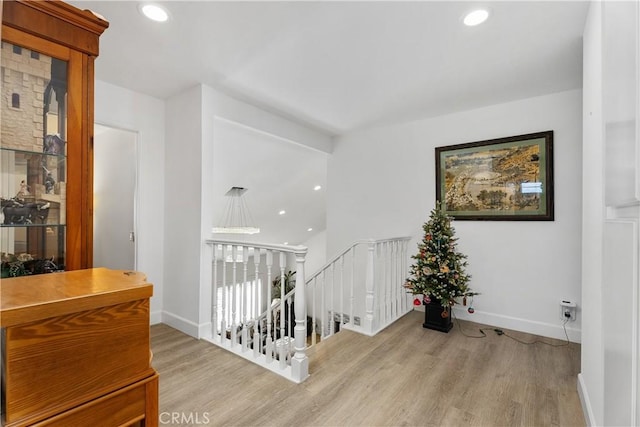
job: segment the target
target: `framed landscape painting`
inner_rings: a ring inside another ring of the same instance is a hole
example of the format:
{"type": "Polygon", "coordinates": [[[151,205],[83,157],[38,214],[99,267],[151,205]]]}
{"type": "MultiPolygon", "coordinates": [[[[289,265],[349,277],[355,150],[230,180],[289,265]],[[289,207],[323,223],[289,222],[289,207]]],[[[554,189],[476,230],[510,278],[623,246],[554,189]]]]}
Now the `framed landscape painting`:
{"type": "Polygon", "coordinates": [[[552,221],[554,217],[553,176],[553,130],[536,133],[442,147],[436,147],[436,196],[446,214],[460,220],[531,220],[552,221]]]}

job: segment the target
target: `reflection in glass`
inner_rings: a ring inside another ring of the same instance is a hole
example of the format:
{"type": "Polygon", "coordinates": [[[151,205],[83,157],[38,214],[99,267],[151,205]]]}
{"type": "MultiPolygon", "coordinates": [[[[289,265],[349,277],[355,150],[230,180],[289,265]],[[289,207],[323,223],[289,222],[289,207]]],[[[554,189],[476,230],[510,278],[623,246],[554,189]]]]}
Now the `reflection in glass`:
{"type": "Polygon", "coordinates": [[[67,62],[3,41],[1,55],[2,95],[0,109],[2,114],[0,152],[0,192],[2,207],[0,218],[0,249],[2,260],[2,277],[51,272],[64,268],[65,247],[66,199],[66,144],[67,62]]]}

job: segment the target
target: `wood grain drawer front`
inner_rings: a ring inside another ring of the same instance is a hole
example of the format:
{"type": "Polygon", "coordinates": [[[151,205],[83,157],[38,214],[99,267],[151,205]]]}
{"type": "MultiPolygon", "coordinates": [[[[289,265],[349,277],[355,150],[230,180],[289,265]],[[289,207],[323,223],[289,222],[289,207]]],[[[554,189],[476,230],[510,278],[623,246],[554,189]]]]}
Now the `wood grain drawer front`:
{"type": "Polygon", "coordinates": [[[35,422],[102,396],[154,374],[149,362],[150,335],[149,324],[149,299],[144,299],[10,327],[6,329],[4,374],[5,382],[6,423],[23,419],[35,422]]]}
{"type": "Polygon", "coordinates": [[[155,425],[158,416],[156,411],[148,406],[148,396],[154,393],[157,400],[157,393],[158,375],[156,374],[152,377],[78,407],[59,415],[36,424],[32,427],[54,427],[87,426],[97,427],[101,426],[110,427],[131,425],[138,421],[145,421],[144,425],[155,425]]]}

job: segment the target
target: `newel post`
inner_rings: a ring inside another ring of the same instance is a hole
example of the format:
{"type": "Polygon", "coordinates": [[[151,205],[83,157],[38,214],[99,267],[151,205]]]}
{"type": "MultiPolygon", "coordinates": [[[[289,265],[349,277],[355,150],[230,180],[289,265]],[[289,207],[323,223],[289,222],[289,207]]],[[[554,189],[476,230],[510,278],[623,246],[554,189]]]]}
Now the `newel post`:
{"type": "Polygon", "coordinates": [[[366,271],[365,284],[366,295],[365,296],[365,314],[364,325],[365,333],[372,334],[374,330],[374,283],[375,267],[374,260],[376,244],[372,239],[368,244],[367,249],[366,271]]]}
{"type": "Polygon", "coordinates": [[[308,376],[308,358],[306,354],[306,304],[305,289],[306,285],[305,280],[304,265],[307,249],[305,248],[295,252],[296,260],[296,282],[294,294],[295,325],[294,334],[294,344],[295,354],[291,361],[291,367],[292,379],[297,382],[303,382],[308,376]]]}

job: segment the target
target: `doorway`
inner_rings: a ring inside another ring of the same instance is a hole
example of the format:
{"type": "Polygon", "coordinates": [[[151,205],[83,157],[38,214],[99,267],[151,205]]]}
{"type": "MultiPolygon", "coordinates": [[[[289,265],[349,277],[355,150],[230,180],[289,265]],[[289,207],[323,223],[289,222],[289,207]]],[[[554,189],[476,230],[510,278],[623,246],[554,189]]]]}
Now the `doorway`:
{"type": "Polygon", "coordinates": [[[94,130],[94,201],[93,266],[122,270],[135,270],[137,253],[135,233],[136,229],[137,145],[137,133],[107,126],[96,124],[94,130]]]}

